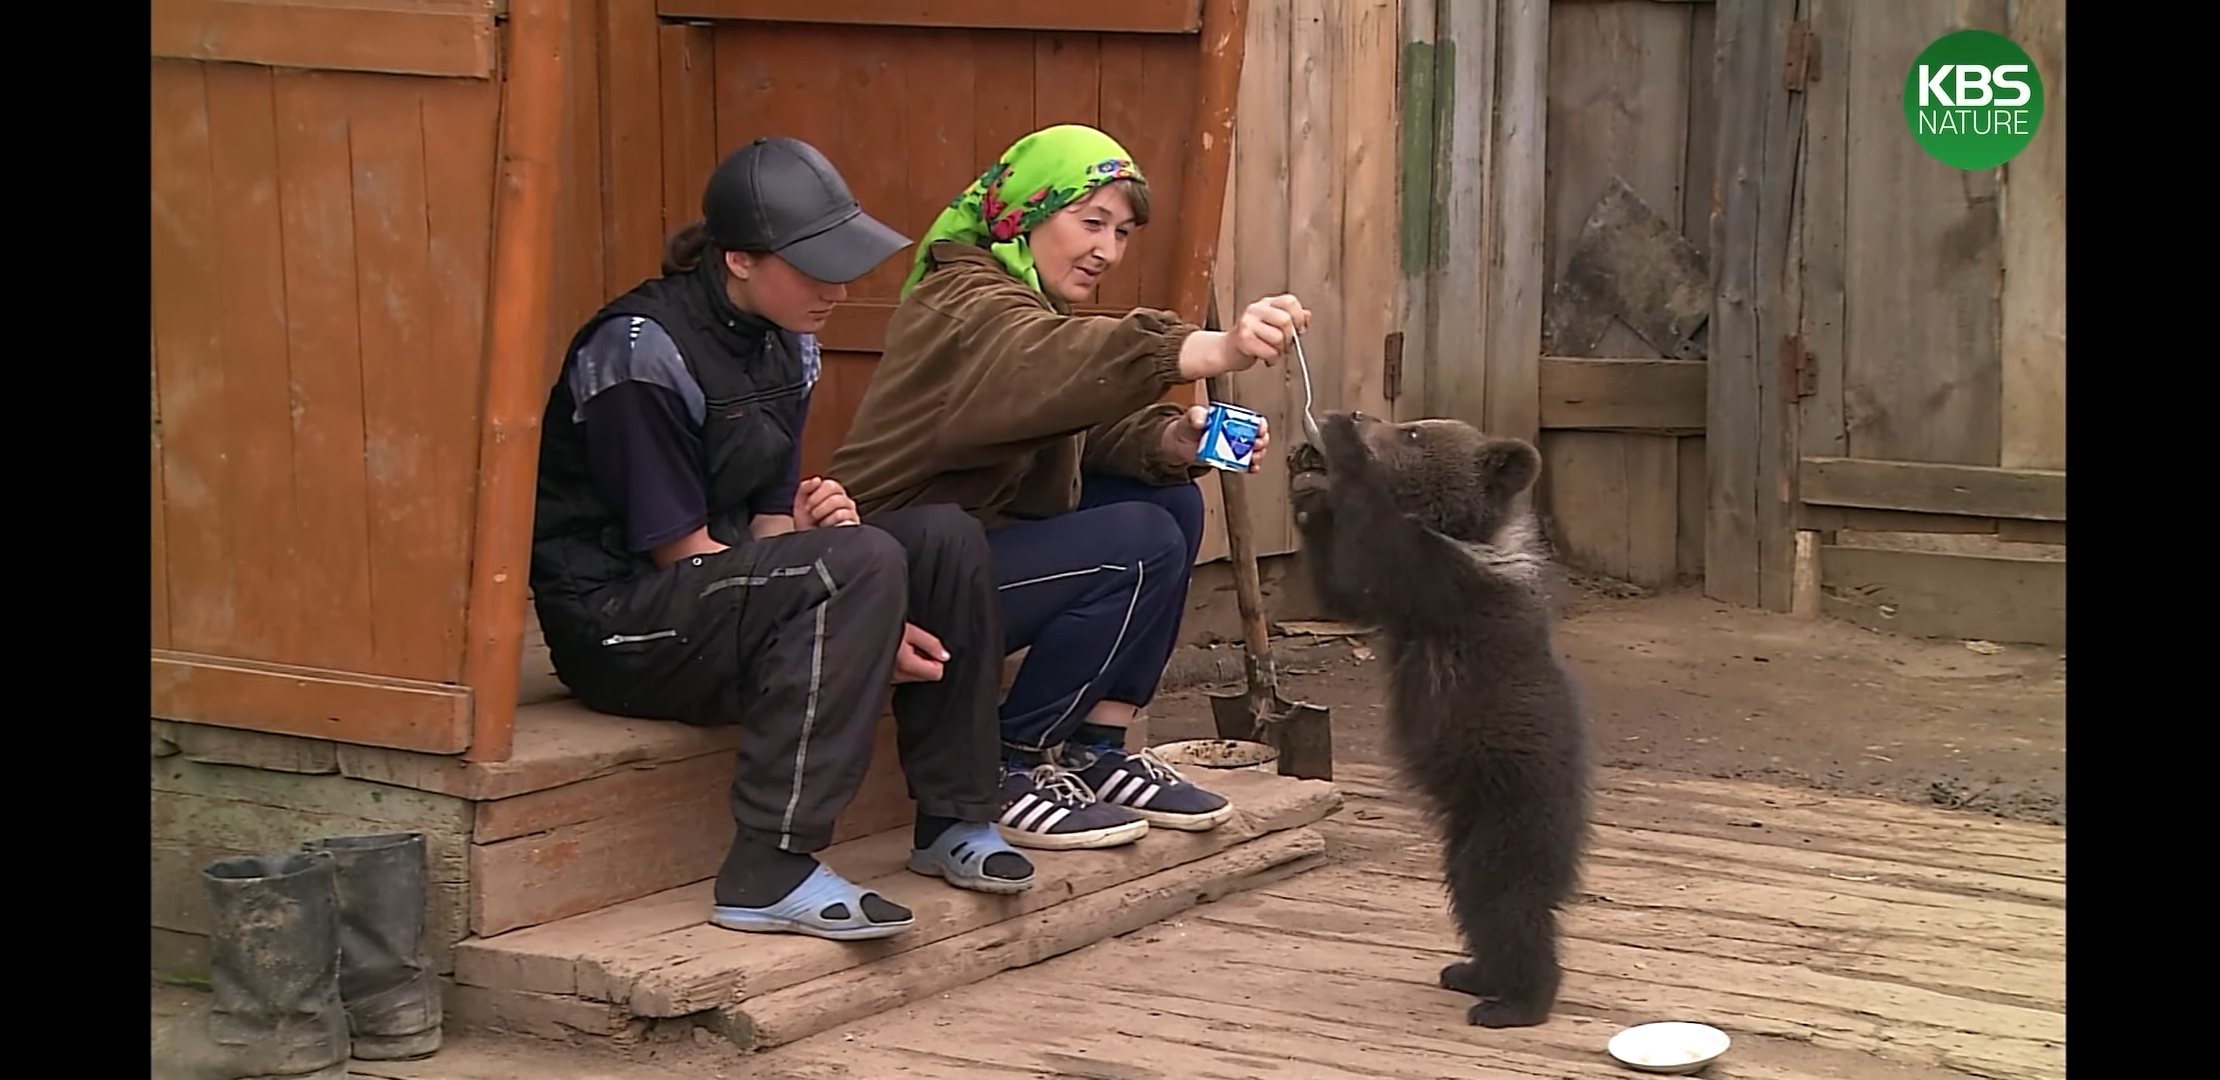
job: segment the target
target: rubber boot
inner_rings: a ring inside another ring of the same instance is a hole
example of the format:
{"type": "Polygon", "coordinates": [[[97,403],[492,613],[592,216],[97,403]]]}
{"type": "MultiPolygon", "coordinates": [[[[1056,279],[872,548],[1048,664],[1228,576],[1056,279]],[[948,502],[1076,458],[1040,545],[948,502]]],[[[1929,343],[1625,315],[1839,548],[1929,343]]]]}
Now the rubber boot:
{"type": "Polygon", "coordinates": [[[327,853],[336,860],[341,962],[339,983],[352,1036],[353,1058],[366,1061],[411,1060],[433,1055],[443,1042],[443,1010],[439,983],[426,948],[424,917],[427,894],[427,847],[421,832],[321,839],[304,845],[308,850],[327,853]]]}
{"type": "Polygon", "coordinates": [[[348,1024],[339,983],[340,955],[334,864],[329,856],[306,852],[272,856],[245,856],[217,860],[200,872],[212,910],[211,955],[212,1008],[207,1021],[207,1037],[212,1046],[208,1070],[234,1080],[346,1080],[349,1051],[348,1024]]]}

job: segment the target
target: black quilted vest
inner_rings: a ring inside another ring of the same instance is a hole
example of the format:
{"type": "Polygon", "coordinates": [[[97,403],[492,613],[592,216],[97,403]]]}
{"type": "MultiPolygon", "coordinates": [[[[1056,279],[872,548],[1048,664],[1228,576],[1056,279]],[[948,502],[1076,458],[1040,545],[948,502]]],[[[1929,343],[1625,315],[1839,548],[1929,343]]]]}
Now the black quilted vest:
{"type": "Polygon", "coordinates": [[[623,520],[594,492],[582,427],[573,421],[575,406],[568,379],[579,349],[599,325],[612,317],[643,316],[660,323],[677,345],[706,402],[702,436],[712,538],[732,547],[746,541],[750,501],[767,487],[783,480],[797,439],[792,417],[806,386],[798,340],[766,320],[738,309],[726,299],[713,251],[695,271],[651,279],[613,300],[587,320],[570,342],[543,415],[530,581],[543,631],[558,671],[592,654],[604,612],[614,608],[608,589],[656,569],[649,556],[628,551],[623,520]]]}

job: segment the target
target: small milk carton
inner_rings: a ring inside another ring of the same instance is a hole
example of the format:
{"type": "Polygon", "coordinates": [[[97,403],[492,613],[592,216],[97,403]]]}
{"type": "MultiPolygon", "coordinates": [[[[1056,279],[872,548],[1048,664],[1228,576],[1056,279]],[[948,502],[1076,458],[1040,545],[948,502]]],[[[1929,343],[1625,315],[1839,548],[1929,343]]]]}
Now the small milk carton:
{"type": "Polygon", "coordinates": [[[1209,405],[1198,457],[1202,463],[1227,471],[1246,472],[1250,468],[1256,443],[1264,420],[1259,413],[1237,406],[1214,402],[1209,405]]]}

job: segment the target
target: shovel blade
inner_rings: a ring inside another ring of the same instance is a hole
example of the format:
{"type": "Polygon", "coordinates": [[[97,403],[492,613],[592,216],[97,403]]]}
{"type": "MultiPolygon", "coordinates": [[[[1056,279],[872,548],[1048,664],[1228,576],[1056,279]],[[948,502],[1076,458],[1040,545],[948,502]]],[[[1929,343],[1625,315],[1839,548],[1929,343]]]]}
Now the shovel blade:
{"type": "Polygon", "coordinates": [[[1218,738],[1262,742],[1279,750],[1278,774],[1298,778],[1331,780],[1333,762],[1331,715],[1327,708],[1307,703],[1292,703],[1273,695],[1266,714],[1259,717],[1254,700],[1246,693],[1210,695],[1213,718],[1218,738]]]}
{"type": "Polygon", "coordinates": [[[1279,750],[1278,771],[1280,775],[1306,779],[1331,780],[1333,771],[1332,725],[1330,711],[1324,707],[1306,703],[1294,703],[1287,707],[1276,724],[1277,746],[1279,750]]]}
{"type": "Polygon", "coordinates": [[[1245,693],[1213,694],[1210,698],[1213,718],[1217,736],[1222,739],[1269,742],[1271,733],[1269,727],[1272,715],[1258,716],[1250,696],[1245,693]]]}

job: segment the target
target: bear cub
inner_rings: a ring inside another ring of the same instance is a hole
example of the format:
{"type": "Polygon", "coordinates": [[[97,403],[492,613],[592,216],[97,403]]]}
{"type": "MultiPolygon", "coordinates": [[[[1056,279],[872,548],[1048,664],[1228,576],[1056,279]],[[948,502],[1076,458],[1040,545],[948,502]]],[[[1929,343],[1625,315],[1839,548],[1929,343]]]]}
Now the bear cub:
{"type": "Polygon", "coordinates": [[[1458,420],[1428,419],[1397,424],[1353,412],[1321,416],[1319,447],[1299,446],[1291,459],[1293,507],[1314,588],[1332,614],[1380,628],[1390,663],[1389,740],[1403,777],[1419,793],[1439,835],[1451,911],[1472,959],[1442,969],[1440,985],[1479,998],[1467,1013],[1469,1023],[1494,1028],[1538,1025],[1549,1019],[1559,988],[1557,907],[1573,893],[1587,830],[1590,754],[1581,696],[1552,643],[1552,567],[1537,521],[1514,504],[1540,473],[1540,455],[1524,440],[1491,437],[1458,420]]]}

